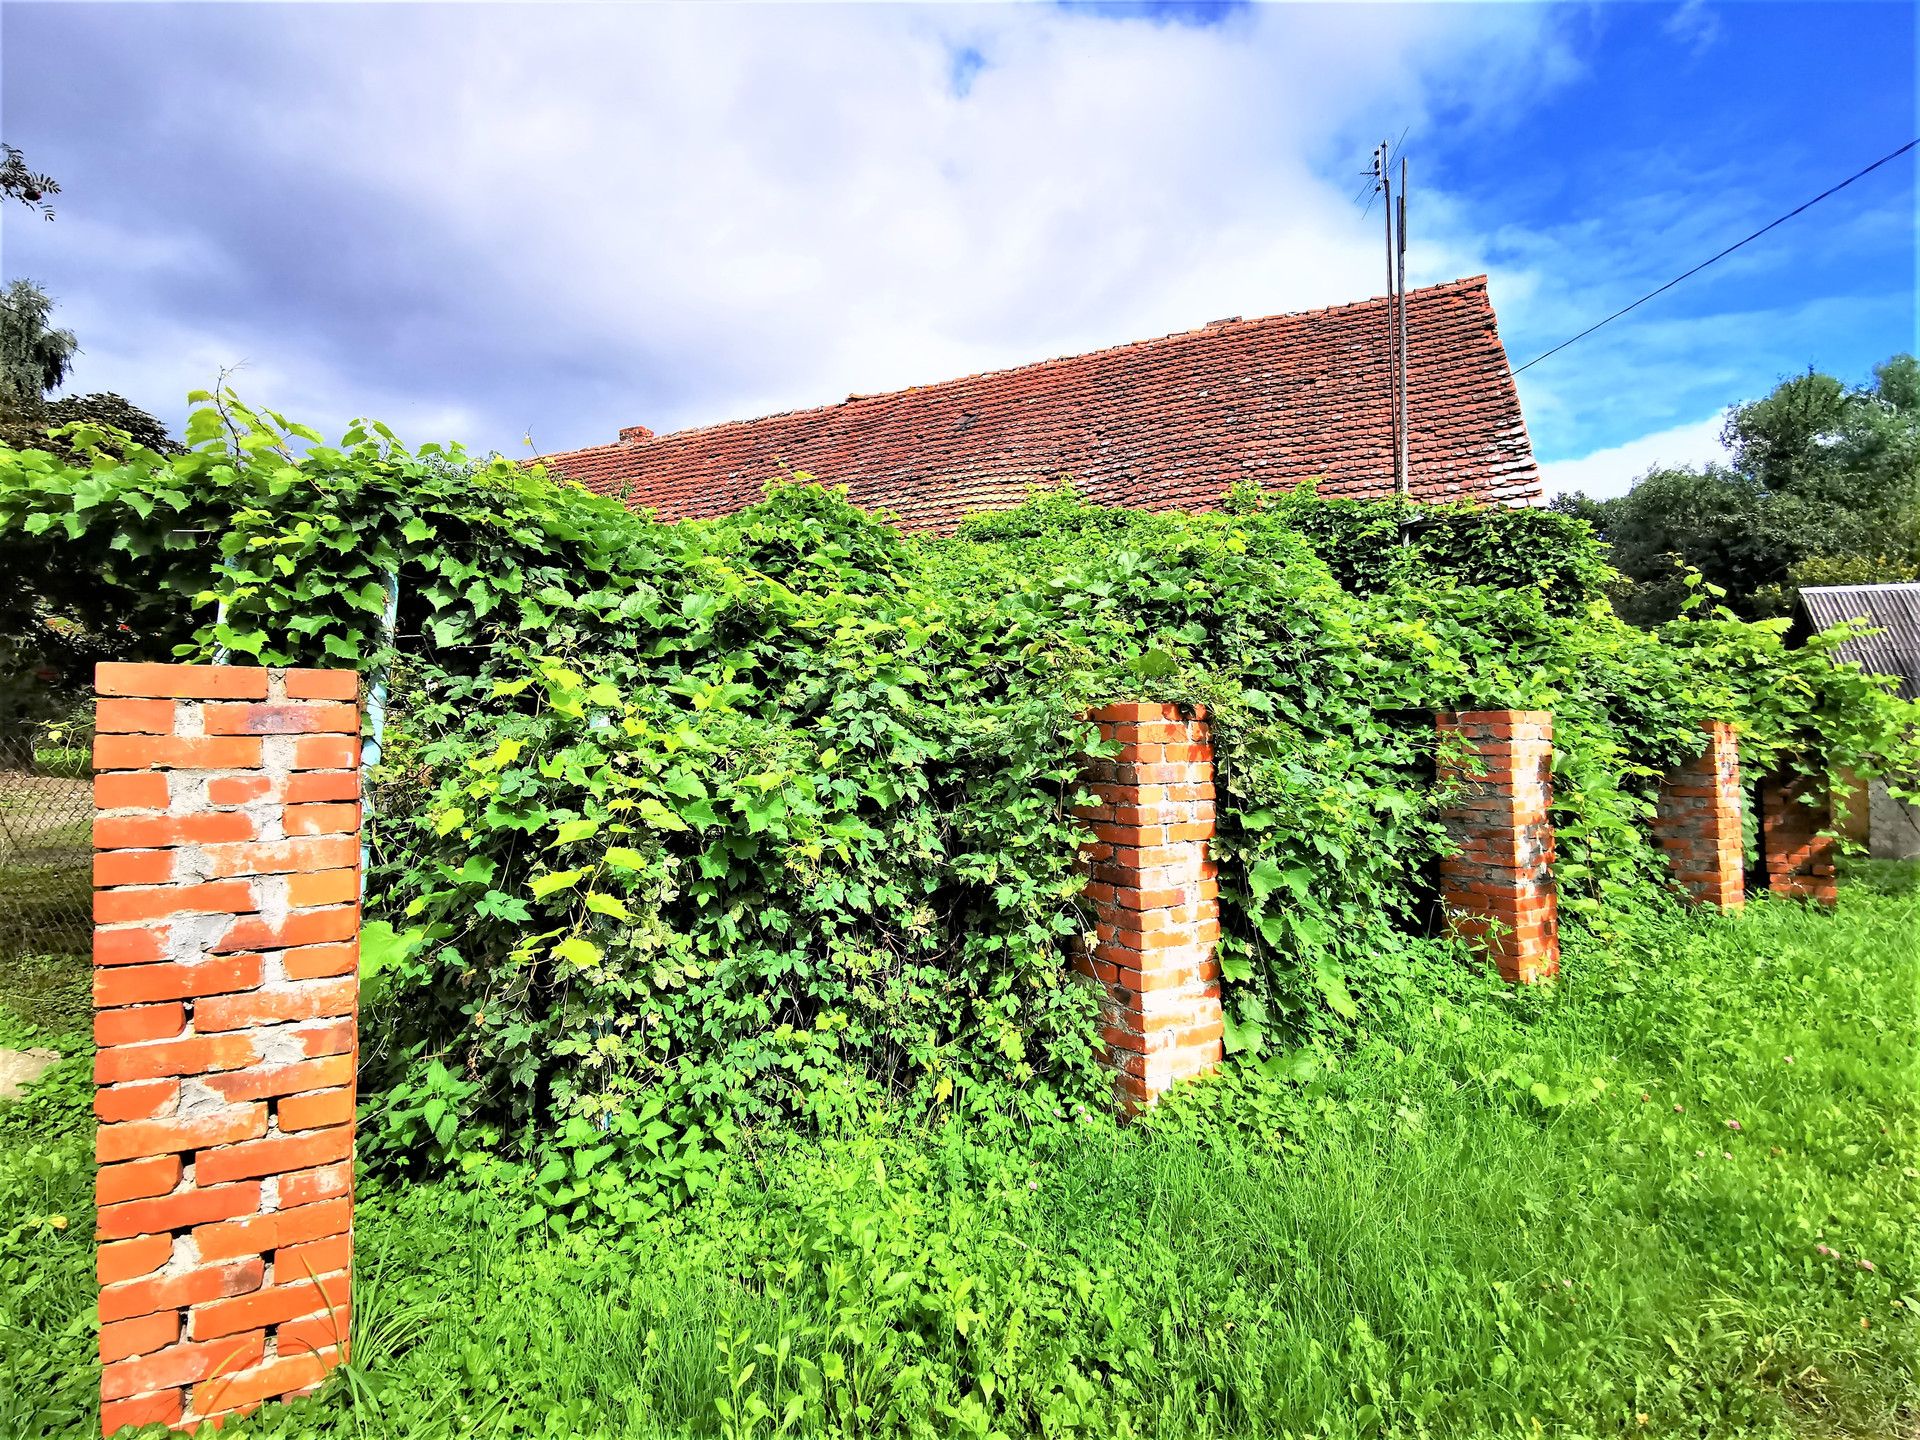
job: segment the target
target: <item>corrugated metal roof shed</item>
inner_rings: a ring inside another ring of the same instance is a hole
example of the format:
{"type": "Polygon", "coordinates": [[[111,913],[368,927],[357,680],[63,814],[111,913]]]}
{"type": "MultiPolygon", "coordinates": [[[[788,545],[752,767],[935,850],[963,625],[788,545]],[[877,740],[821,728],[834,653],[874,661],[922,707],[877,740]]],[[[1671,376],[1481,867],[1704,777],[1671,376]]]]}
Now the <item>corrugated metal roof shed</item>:
{"type": "Polygon", "coordinates": [[[1901,698],[1920,698],[1920,582],[1890,584],[1801,588],[1794,631],[1802,637],[1850,619],[1863,619],[1883,633],[1848,642],[1834,652],[1835,660],[1857,662],[1866,672],[1899,677],[1901,698]]]}

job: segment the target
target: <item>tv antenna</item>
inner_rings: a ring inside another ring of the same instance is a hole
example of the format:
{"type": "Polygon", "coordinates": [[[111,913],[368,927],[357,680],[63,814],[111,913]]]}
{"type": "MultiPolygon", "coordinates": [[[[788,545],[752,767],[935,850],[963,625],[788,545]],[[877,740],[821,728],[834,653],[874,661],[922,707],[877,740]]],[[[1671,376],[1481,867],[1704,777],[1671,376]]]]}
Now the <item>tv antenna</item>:
{"type": "Polygon", "coordinates": [[[1372,192],[1383,197],[1387,271],[1388,387],[1395,494],[1405,496],[1410,494],[1406,293],[1406,200],[1409,170],[1404,155],[1400,156],[1400,189],[1394,194],[1391,162],[1394,146],[1385,141],[1373,152],[1371,174],[1373,181],[1372,192]]]}

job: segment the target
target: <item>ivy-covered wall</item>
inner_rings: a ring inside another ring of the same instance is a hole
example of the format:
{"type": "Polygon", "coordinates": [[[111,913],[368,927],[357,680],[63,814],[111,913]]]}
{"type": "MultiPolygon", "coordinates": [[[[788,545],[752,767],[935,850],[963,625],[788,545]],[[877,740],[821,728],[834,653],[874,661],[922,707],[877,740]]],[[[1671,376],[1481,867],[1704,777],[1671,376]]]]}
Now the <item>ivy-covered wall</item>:
{"type": "Polygon", "coordinates": [[[1700,603],[1657,633],[1622,626],[1605,601],[1606,558],[1583,523],[1537,511],[1423,509],[1236,490],[1219,513],[1193,517],[1088,508],[1063,487],[941,540],[911,540],[804,476],[773,486],[764,504],[724,520],[666,526],[534,472],[435,446],[407,452],[381,426],[359,425],[337,444],[221,394],[194,418],[186,455],[101,452],[90,467],[0,449],[0,564],[25,579],[6,620],[26,646],[89,643],[120,656],[374,667],[392,661],[392,708],[372,817],[363,1144],[398,1163],[443,1163],[492,1150],[545,1155],[551,1205],[663,1203],[700,1186],[744,1127],[772,1117],[830,1117],[869,1100],[1002,1113],[1104,1100],[1096,1007],[1070,973],[1070,941],[1093,927],[1079,872],[1078,755],[1099,746],[1086,711],[1121,698],[1206,706],[1216,761],[1227,1051],[1257,1058],[1328,1043],[1451,982],[1455,952],[1440,938],[1437,869],[1447,846],[1436,710],[1549,710],[1562,920],[1603,927],[1620,902],[1663,894],[1664,865],[1648,837],[1661,773],[1697,754],[1704,721],[1731,721],[1748,772],[1895,774],[1915,767],[1915,709],[1825,658],[1833,636],[1789,652],[1777,626],[1743,624],[1700,603]],[[396,635],[380,632],[389,575],[399,578],[396,635]]]}

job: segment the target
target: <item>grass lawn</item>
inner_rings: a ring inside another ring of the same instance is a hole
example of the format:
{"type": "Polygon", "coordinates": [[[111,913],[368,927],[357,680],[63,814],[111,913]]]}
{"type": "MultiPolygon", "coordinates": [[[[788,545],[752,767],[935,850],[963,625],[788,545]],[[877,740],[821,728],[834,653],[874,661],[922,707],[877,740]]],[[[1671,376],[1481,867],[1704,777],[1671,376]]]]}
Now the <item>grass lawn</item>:
{"type": "MultiPolygon", "coordinates": [[[[405,1186],[367,1178],[360,1189],[353,1382],[227,1428],[250,1436],[1055,1435],[1913,1435],[1920,1420],[1920,1156],[1916,1147],[1920,873],[1876,864],[1852,873],[1838,915],[1763,899],[1739,917],[1642,918],[1608,943],[1569,933],[1564,981],[1530,994],[1467,982],[1333,1064],[1298,1061],[1271,1079],[1249,1069],[1194,1088],[1151,1126],[1081,1120],[1018,1136],[970,1123],[908,1132],[877,1115],[836,1135],[754,1137],[713,1192],[644,1233],[559,1236],[523,1228],[513,1187],[473,1176],[405,1186]]],[[[0,1118],[0,1436],[89,1435],[93,1347],[85,977],[60,960],[0,979],[0,1045],[50,1044],[76,1057],[0,1118]]]]}

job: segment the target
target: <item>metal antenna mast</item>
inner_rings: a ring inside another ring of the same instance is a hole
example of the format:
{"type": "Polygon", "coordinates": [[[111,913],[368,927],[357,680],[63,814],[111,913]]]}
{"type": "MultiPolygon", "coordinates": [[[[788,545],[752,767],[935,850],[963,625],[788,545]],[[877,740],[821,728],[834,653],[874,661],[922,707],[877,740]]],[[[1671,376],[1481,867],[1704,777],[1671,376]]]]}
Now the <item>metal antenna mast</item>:
{"type": "Polygon", "coordinates": [[[1410,495],[1410,437],[1408,403],[1408,368],[1406,274],[1406,210],[1408,186],[1407,163],[1404,155],[1401,160],[1400,190],[1397,200],[1398,230],[1397,240],[1398,274],[1397,326],[1399,395],[1397,414],[1397,492],[1402,495],[1410,495]]]}
{"type": "Polygon", "coordinates": [[[1398,394],[1400,370],[1399,339],[1400,327],[1396,317],[1395,246],[1395,219],[1388,143],[1384,142],[1375,152],[1374,170],[1382,196],[1385,222],[1387,298],[1387,355],[1388,395],[1395,493],[1406,493],[1403,461],[1404,447],[1401,432],[1401,407],[1398,394]]]}

